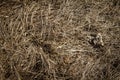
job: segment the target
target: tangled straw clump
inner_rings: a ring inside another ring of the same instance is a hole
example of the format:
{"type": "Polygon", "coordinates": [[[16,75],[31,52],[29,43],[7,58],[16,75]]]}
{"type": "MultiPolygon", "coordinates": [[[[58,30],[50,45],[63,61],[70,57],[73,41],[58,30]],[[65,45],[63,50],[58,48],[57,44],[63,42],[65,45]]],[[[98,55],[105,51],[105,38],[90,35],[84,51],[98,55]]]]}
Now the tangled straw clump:
{"type": "Polygon", "coordinates": [[[82,0],[84,1],[76,0],[34,0],[36,1],[28,0],[23,1],[15,0],[10,0],[6,1],[1,1],[0,6],[0,64],[0,80],[119,80],[120,78],[120,27],[119,11],[120,5],[120,1],[116,0],[82,0]]]}

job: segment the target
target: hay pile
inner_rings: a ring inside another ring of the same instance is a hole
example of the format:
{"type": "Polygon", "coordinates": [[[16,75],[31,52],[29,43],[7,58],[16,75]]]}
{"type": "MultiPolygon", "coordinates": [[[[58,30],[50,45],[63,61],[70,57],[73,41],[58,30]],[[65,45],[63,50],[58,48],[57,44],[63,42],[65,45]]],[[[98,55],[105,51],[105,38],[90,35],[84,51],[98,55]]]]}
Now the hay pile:
{"type": "Polygon", "coordinates": [[[33,0],[35,1],[29,0],[1,0],[0,7],[0,74],[0,80],[120,80],[120,0],[33,0]]]}

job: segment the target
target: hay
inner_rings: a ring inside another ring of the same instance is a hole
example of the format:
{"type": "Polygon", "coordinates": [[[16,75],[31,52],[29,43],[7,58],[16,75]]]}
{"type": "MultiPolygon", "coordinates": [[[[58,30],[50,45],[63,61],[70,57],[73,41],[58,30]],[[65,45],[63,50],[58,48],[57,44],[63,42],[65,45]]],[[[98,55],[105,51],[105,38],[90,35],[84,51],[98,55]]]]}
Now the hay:
{"type": "Polygon", "coordinates": [[[120,1],[118,0],[60,0],[33,0],[35,1],[29,0],[2,0],[0,4],[0,74],[0,80],[119,80],[120,78],[120,21],[120,1]],[[100,34],[100,37],[95,37],[99,34],[100,34]],[[96,36],[90,36],[95,34],[96,36]],[[96,44],[100,44],[97,47],[96,44]]]}

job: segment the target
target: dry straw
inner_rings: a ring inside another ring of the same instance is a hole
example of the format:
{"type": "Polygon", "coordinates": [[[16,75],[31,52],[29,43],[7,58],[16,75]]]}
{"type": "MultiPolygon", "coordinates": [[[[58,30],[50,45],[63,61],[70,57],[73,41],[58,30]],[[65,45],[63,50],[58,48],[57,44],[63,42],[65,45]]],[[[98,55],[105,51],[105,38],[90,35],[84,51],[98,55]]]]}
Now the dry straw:
{"type": "Polygon", "coordinates": [[[0,4],[0,74],[0,80],[120,80],[120,23],[119,25],[120,20],[119,16],[120,10],[120,0],[33,0],[2,0],[0,4]]]}

